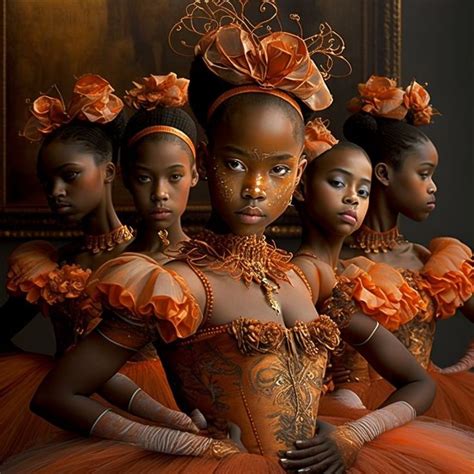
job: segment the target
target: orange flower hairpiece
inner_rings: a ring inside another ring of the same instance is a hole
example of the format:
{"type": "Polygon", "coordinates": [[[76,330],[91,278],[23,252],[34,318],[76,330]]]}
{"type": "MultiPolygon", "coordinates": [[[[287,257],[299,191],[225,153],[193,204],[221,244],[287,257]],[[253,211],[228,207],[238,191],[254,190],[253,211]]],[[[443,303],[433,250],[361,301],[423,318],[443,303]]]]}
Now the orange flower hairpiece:
{"type": "Polygon", "coordinates": [[[405,90],[398,86],[395,80],[385,77],[372,75],[366,83],[362,83],[358,85],[359,96],[352,99],[348,103],[347,108],[350,112],[355,113],[362,111],[366,112],[374,116],[402,120],[407,118],[409,122],[416,126],[430,124],[433,115],[439,115],[439,112],[430,105],[430,97],[426,89],[414,80],[405,90]]]}
{"type": "Polygon", "coordinates": [[[23,130],[20,134],[31,141],[38,141],[61,126],[70,122],[75,119],[87,121],[94,123],[104,124],[113,121],[122,110],[124,105],[120,98],[112,94],[114,90],[108,81],[98,75],[92,74],[87,74],[78,78],[74,86],[72,98],[67,108],[58,89],[56,88],[59,98],[52,97],[48,95],[42,95],[33,102],[29,110],[30,116],[23,130]]]}
{"type": "Polygon", "coordinates": [[[319,117],[307,123],[305,129],[305,152],[309,162],[334,146],[340,142],[332,134],[328,127],[329,123],[328,119],[324,121],[319,117]]]}
{"type": "Polygon", "coordinates": [[[395,80],[385,77],[372,75],[366,83],[360,83],[358,86],[359,96],[350,100],[347,107],[350,112],[355,113],[361,110],[375,116],[401,120],[405,118],[407,110],[404,104],[404,92],[397,84],[395,80]]]}
{"type": "Polygon", "coordinates": [[[186,7],[186,14],[172,29],[169,36],[169,43],[173,50],[181,55],[174,45],[178,45],[186,52],[202,56],[207,67],[215,74],[231,84],[238,86],[256,84],[264,89],[279,89],[295,96],[315,111],[327,108],[332,102],[332,97],[325,83],[331,76],[330,72],[334,65],[334,60],[341,60],[351,70],[349,62],[341,55],[345,48],[344,41],[327,23],[321,24],[318,33],[304,40],[299,15],[290,14],[290,19],[298,25],[300,35],[282,31],[282,26],[274,0],[261,0],[259,12],[266,17],[259,21],[252,23],[245,14],[250,0],[196,0],[186,7]],[[192,41],[193,45],[184,40],[174,40],[175,36],[182,34],[198,35],[198,40],[192,41]],[[317,66],[311,57],[316,54],[325,58],[324,64],[317,66]]]}
{"type": "Polygon", "coordinates": [[[182,107],[187,103],[188,97],[187,95],[189,80],[184,78],[178,78],[176,74],[172,72],[168,74],[159,76],[155,75],[143,77],[142,82],[133,82],[135,87],[126,93],[124,99],[127,105],[138,110],[138,109],[151,110],[159,106],[168,107],[182,107]]]}
{"type": "Polygon", "coordinates": [[[433,115],[440,115],[440,113],[430,105],[430,96],[425,88],[414,80],[406,89],[403,99],[403,103],[410,113],[411,117],[411,123],[416,126],[431,124],[433,115]]]}

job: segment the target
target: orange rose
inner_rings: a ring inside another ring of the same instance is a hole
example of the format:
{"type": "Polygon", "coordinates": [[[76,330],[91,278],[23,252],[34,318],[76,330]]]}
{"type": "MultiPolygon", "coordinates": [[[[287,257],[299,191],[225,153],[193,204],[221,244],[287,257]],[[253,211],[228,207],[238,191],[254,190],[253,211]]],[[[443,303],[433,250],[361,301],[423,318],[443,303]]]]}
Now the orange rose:
{"type": "Polygon", "coordinates": [[[413,81],[405,90],[404,98],[403,98],[405,107],[411,112],[413,125],[417,126],[431,123],[432,116],[439,113],[429,105],[430,100],[430,96],[425,88],[415,81],[413,81]]]}
{"type": "Polygon", "coordinates": [[[84,291],[91,272],[89,269],[85,270],[80,267],[76,265],[64,265],[62,268],[64,278],[68,283],[66,298],[76,298],[81,295],[84,291]]]}
{"type": "Polygon", "coordinates": [[[355,113],[362,110],[375,116],[402,120],[407,115],[407,110],[404,104],[404,91],[396,85],[395,81],[386,77],[372,75],[366,83],[358,84],[359,96],[350,100],[347,107],[350,112],[355,113]]]}
{"type": "Polygon", "coordinates": [[[187,102],[187,93],[189,80],[184,78],[179,78],[172,72],[167,75],[161,76],[152,75],[143,78],[142,83],[132,82],[136,87],[127,92],[124,99],[127,105],[136,109],[142,108],[146,110],[151,110],[159,106],[168,107],[183,107],[187,102]]]}
{"type": "Polygon", "coordinates": [[[332,134],[327,127],[329,121],[324,121],[319,117],[314,120],[307,123],[305,129],[305,150],[308,160],[310,161],[331,148],[339,142],[332,134]]]}
{"type": "Polygon", "coordinates": [[[201,38],[197,46],[197,54],[201,54],[206,65],[215,74],[227,82],[238,86],[255,83],[265,88],[277,88],[292,94],[301,100],[313,110],[321,110],[328,107],[332,101],[332,97],[319,70],[311,59],[305,43],[303,39],[290,33],[282,32],[271,33],[257,43],[249,34],[237,25],[230,24],[213,31],[201,38]]]}
{"type": "Polygon", "coordinates": [[[37,98],[33,103],[30,109],[31,117],[27,122],[21,135],[32,141],[38,141],[46,134],[50,133],[71,119],[65,109],[64,104],[60,99],[44,95],[37,98]]]}
{"type": "Polygon", "coordinates": [[[69,105],[68,110],[71,117],[76,117],[80,119],[103,124],[113,121],[122,110],[124,105],[121,99],[112,93],[114,90],[108,81],[98,75],[92,74],[86,74],[79,78],[74,87],[73,96],[69,105]]]}

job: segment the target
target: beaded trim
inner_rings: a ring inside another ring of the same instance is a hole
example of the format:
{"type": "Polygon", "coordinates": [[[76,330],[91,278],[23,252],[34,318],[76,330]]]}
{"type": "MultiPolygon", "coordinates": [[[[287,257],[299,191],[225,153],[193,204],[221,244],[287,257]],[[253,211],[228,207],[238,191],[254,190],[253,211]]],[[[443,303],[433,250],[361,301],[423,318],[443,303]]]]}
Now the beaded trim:
{"type": "Polygon", "coordinates": [[[94,254],[98,253],[105,250],[109,252],[119,245],[130,240],[134,237],[134,229],[126,225],[123,225],[108,233],[97,235],[84,235],[84,248],[94,254]]]}
{"type": "Polygon", "coordinates": [[[369,228],[364,224],[353,236],[352,242],[349,244],[350,248],[360,248],[366,253],[380,253],[378,252],[386,253],[392,250],[399,245],[408,242],[399,231],[397,226],[385,232],[379,232],[369,228]]]}

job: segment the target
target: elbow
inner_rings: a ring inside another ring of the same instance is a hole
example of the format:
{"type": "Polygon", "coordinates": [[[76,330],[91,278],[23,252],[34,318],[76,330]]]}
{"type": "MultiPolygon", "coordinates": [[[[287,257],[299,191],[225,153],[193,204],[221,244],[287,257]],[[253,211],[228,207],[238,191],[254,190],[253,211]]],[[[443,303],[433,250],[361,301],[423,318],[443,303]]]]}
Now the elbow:
{"type": "Polygon", "coordinates": [[[435,398],[436,392],[437,387],[435,381],[426,373],[422,380],[424,397],[424,403],[420,404],[422,406],[418,407],[417,414],[421,415],[430,408],[435,398]]]}

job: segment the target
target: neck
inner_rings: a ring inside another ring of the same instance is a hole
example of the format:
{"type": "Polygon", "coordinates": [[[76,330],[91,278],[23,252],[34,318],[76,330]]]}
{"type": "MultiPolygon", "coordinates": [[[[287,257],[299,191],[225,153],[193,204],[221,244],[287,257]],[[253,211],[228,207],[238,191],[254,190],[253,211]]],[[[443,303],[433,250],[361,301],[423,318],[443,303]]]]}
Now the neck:
{"type": "MultiPolygon", "coordinates": [[[[155,253],[162,253],[164,249],[162,247],[162,242],[158,236],[158,232],[155,228],[147,226],[143,221],[142,223],[138,228],[137,237],[134,243],[138,252],[155,253]]],[[[182,229],[180,218],[165,230],[169,233],[167,237],[170,243],[166,250],[175,250],[180,242],[188,240],[188,237],[182,229]]]]}
{"type": "Polygon", "coordinates": [[[82,220],[81,225],[84,234],[89,235],[99,235],[109,233],[121,226],[122,224],[113,206],[112,199],[111,187],[107,187],[105,196],[96,209],[82,220]]]}
{"type": "Polygon", "coordinates": [[[398,211],[396,211],[391,207],[386,194],[379,186],[376,186],[371,195],[369,208],[365,219],[364,224],[371,229],[378,232],[385,232],[393,228],[398,226],[399,215],[398,211]]]}
{"type": "Polygon", "coordinates": [[[336,267],[345,237],[337,234],[330,234],[313,223],[308,222],[306,216],[303,220],[303,230],[302,241],[298,252],[306,252],[315,254],[320,259],[334,268],[336,267]]]}

